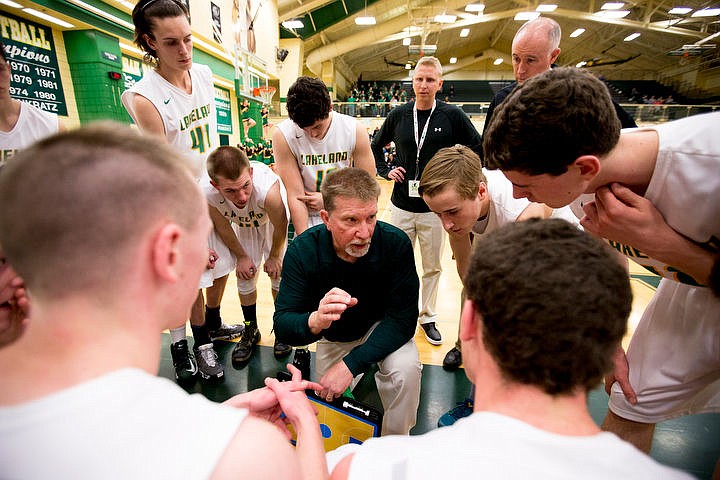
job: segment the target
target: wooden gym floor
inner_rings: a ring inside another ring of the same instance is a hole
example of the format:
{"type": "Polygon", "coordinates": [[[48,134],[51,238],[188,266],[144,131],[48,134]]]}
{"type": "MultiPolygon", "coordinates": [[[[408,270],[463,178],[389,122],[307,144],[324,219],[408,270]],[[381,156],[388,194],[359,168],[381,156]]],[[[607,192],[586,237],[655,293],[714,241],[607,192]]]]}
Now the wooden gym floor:
{"type": "MultiPolygon", "coordinates": [[[[447,372],[441,368],[443,358],[456,341],[460,307],[460,294],[462,287],[456,271],[448,242],[443,252],[443,272],[440,283],[437,306],[438,320],[437,325],[443,336],[443,345],[431,346],[425,339],[421,329],[416,332],[415,338],[423,365],[421,400],[417,424],[411,433],[419,434],[437,427],[438,418],[465,398],[469,390],[469,383],[462,368],[455,372],[447,372]]],[[[658,424],[651,455],[662,463],[682,469],[700,478],[710,478],[716,461],[720,458],[720,414],[705,414],[685,417],[658,424]]],[[[262,339],[249,364],[241,369],[235,369],[229,360],[234,342],[216,342],[216,349],[221,360],[226,366],[226,380],[217,386],[200,382],[189,388],[190,392],[202,393],[212,400],[222,401],[233,395],[263,386],[264,377],[276,375],[292,357],[279,361],[274,358],[272,352],[274,336],[271,332],[274,308],[267,276],[262,274],[258,282],[258,294],[257,313],[262,339]]],[[[630,273],[634,296],[633,307],[624,344],[626,346],[657,285],[658,278],[631,262],[630,273]]],[[[241,323],[243,319],[234,276],[230,275],[221,307],[221,315],[225,323],[241,323]]],[[[357,399],[382,409],[372,375],[366,375],[353,392],[357,399]]],[[[600,425],[607,411],[607,396],[601,387],[591,393],[588,404],[594,420],[600,425]]],[[[175,379],[169,349],[169,335],[164,334],[159,376],[175,379]]],[[[382,190],[379,205],[378,218],[383,221],[392,187],[391,183],[378,177],[382,190]]],[[[419,252],[416,248],[416,262],[421,276],[419,252]]]]}

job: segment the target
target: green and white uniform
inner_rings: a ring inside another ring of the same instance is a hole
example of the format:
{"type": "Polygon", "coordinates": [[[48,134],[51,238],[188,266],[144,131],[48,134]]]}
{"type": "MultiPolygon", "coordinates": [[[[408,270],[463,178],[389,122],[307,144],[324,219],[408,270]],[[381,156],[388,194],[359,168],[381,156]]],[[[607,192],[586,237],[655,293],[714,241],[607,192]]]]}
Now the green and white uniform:
{"type": "MultiPolygon", "coordinates": [[[[192,95],[172,85],[153,69],[145,71],[143,78],[132,87],[124,92],[121,97],[123,104],[133,119],[137,122],[134,101],[135,95],[140,95],[151,101],[157,110],[163,122],[167,142],[186,156],[190,160],[195,178],[203,185],[209,181],[206,169],[206,159],[208,154],[219,145],[212,73],[209,66],[194,64],[189,71],[192,83],[192,95]]],[[[213,230],[208,240],[208,246],[217,253],[218,259],[214,269],[205,271],[201,277],[200,288],[211,287],[214,278],[218,278],[228,274],[234,269],[235,260],[230,251],[213,230]]]]}
{"type": "MultiPolygon", "coordinates": [[[[295,158],[303,183],[304,189],[309,192],[317,192],[324,176],[330,171],[339,168],[345,168],[353,165],[352,157],[356,144],[356,134],[357,122],[354,118],[335,112],[331,112],[331,125],[323,139],[314,139],[308,135],[290,119],[281,122],[277,126],[284,136],[290,150],[295,158]]],[[[309,212],[308,227],[322,223],[318,212],[309,212]]]]}

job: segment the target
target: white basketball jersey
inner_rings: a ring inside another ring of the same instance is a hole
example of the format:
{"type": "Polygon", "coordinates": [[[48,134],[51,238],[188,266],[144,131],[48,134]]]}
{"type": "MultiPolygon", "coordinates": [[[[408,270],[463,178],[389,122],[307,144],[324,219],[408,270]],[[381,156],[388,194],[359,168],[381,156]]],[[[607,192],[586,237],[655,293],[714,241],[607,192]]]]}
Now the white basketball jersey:
{"type": "Polygon", "coordinates": [[[229,220],[240,228],[259,227],[265,225],[270,221],[265,208],[265,200],[269,191],[275,183],[279,183],[281,196],[286,209],[286,214],[289,219],[289,213],[287,209],[287,197],[285,189],[278,176],[267,166],[260,162],[253,161],[249,162],[253,171],[253,191],[245,207],[240,209],[231,202],[225,199],[211,184],[204,187],[206,197],[209,205],[213,206],[229,220]]]}
{"type": "Polygon", "coordinates": [[[207,175],[205,171],[205,160],[210,151],[218,147],[219,143],[212,73],[208,66],[193,63],[190,72],[193,94],[189,94],[170,83],[153,69],[146,70],[142,79],[122,94],[122,102],[133,119],[137,121],[133,105],[134,97],[137,93],[151,101],[161,116],[164,125],[167,142],[186,154],[192,162],[194,173],[197,179],[207,175]]]}
{"type": "Polygon", "coordinates": [[[305,190],[311,192],[319,191],[319,187],[326,173],[337,168],[344,168],[352,166],[352,156],[355,149],[357,124],[355,118],[332,111],[330,127],[322,140],[314,139],[308,135],[290,119],[285,120],[277,126],[283,134],[289,147],[297,162],[305,190]]]}
{"type": "Polygon", "coordinates": [[[12,157],[16,152],[29,146],[39,140],[55,133],[58,131],[58,120],[57,115],[39,109],[25,102],[21,102],[20,112],[17,123],[9,132],[4,132],[0,131],[0,166],[12,157]]]}

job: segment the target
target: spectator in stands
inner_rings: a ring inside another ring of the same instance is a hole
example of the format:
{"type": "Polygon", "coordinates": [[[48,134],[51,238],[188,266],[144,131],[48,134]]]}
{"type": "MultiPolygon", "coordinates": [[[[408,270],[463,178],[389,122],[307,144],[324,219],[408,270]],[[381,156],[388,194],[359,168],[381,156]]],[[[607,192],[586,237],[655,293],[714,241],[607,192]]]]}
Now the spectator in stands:
{"type": "Polygon", "coordinates": [[[298,378],[286,385],[268,378],[268,387],[235,397],[221,406],[199,395],[189,395],[171,381],[157,377],[162,331],[184,322],[197,293],[199,279],[207,264],[207,236],[211,226],[206,203],[182,155],[168,145],[118,124],[83,128],[45,139],[19,154],[0,172],[0,239],[6,255],[32,292],[32,321],[22,336],[0,350],[0,468],[5,478],[227,478],[242,470],[251,479],[321,476],[325,468],[321,436],[312,406],[302,390],[320,387],[298,378]],[[292,448],[277,428],[281,410],[301,432],[304,454],[292,448]]]}

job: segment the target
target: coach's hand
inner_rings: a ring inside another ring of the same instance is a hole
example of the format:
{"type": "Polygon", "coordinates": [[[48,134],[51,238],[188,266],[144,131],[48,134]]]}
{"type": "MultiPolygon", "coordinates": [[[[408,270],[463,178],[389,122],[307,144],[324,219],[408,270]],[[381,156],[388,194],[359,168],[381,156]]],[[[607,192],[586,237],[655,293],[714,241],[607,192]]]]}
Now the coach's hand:
{"type": "Polygon", "coordinates": [[[333,288],[323,297],[319,303],[318,310],[311,313],[308,321],[308,325],[312,333],[316,335],[330,326],[334,321],[339,320],[343,312],[348,308],[357,304],[358,300],[343,290],[338,288],[333,288]]]}
{"type": "Polygon", "coordinates": [[[318,393],[319,397],[329,402],[335,398],[341,396],[347,389],[350,385],[353,379],[353,375],[348,368],[345,363],[341,360],[330,368],[322,377],[319,382],[323,389],[318,393]]]}

